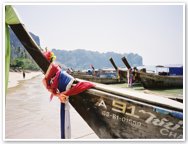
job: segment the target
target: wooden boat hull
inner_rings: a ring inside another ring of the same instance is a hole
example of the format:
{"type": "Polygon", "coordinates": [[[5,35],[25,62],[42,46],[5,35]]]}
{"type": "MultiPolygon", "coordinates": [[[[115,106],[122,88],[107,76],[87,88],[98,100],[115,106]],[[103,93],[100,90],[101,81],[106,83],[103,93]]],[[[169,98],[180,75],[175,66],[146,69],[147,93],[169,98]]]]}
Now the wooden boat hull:
{"type": "Polygon", "coordinates": [[[148,139],[181,139],[183,136],[183,129],[182,110],[179,109],[165,108],[161,106],[139,101],[140,100],[134,100],[130,98],[123,96],[95,89],[90,89],[76,96],[70,96],[70,102],[77,111],[88,124],[95,132],[100,138],[107,139],[117,138],[128,139],[141,139],[139,138],[148,139]],[[179,115],[180,117],[176,116],[179,115]]]}
{"type": "Polygon", "coordinates": [[[97,82],[95,83],[110,84],[124,83],[127,81],[125,79],[111,78],[103,78],[97,77],[90,75],[88,75],[84,74],[86,75],[80,74],[72,74],[73,77],[86,80],[88,81],[97,82]]]}
{"type": "Polygon", "coordinates": [[[140,76],[139,75],[142,84],[144,88],[149,89],[162,89],[179,88],[183,88],[183,76],[164,76],[152,74],[140,72],[139,74],[140,76]]]}

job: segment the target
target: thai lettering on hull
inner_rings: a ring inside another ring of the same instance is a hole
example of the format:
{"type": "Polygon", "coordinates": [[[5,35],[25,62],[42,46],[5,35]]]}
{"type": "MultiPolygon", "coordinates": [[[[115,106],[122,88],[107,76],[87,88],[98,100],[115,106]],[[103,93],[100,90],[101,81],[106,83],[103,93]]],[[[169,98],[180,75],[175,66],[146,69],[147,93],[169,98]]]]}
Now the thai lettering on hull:
{"type": "Polygon", "coordinates": [[[141,121],[142,122],[144,122],[146,124],[152,125],[158,127],[159,131],[159,133],[163,136],[171,138],[177,138],[179,139],[183,137],[181,130],[178,130],[179,129],[183,128],[183,122],[184,121],[180,120],[176,123],[171,122],[167,117],[165,117],[159,118],[156,113],[157,112],[149,111],[142,109],[136,110],[137,107],[128,103],[122,101],[112,100],[111,102],[111,106],[109,107],[108,108],[109,102],[108,100],[108,105],[106,104],[104,99],[100,99],[96,104],[98,107],[103,109],[101,114],[104,116],[114,120],[128,124],[134,127],[140,128],[142,125],[141,121]],[[179,131],[178,133],[177,130],[179,131]],[[123,113],[123,117],[122,115],[123,113]]]}

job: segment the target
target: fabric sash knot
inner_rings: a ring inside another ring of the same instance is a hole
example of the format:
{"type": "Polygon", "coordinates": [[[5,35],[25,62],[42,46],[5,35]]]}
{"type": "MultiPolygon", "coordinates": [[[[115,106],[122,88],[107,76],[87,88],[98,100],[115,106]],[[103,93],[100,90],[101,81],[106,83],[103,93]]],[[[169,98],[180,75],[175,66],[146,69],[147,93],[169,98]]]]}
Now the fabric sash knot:
{"type": "Polygon", "coordinates": [[[76,95],[90,88],[95,86],[95,85],[89,82],[78,82],[77,84],[73,85],[73,83],[75,79],[70,75],[61,69],[57,64],[51,63],[48,69],[44,79],[43,78],[43,83],[44,85],[48,90],[51,94],[50,98],[50,102],[52,100],[53,96],[57,96],[62,103],[65,103],[68,99],[69,95],[70,96],[76,95]]]}

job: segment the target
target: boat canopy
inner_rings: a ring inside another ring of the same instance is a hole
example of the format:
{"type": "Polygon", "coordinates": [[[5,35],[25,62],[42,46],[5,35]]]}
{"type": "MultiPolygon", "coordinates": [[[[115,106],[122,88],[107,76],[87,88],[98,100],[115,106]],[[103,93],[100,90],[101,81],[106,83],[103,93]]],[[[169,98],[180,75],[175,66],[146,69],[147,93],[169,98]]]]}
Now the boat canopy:
{"type": "Polygon", "coordinates": [[[157,74],[159,72],[167,72],[169,76],[170,75],[183,75],[183,66],[175,65],[171,65],[169,66],[156,66],[157,71],[156,69],[157,74]]]}
{"type": "Polygon", "coordinates": [[[169,75],[183,75],[183,67],[169,67],[169,75]]]}

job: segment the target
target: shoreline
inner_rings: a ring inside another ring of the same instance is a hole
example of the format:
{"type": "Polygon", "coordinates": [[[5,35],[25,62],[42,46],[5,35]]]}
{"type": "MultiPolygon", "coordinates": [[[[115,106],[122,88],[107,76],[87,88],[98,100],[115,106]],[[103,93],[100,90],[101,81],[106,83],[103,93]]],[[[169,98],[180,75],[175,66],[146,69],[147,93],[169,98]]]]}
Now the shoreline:
{"type": "MultiPolygon", "coordinates": [[[[43,75],[35,73],[32,73],[27,79],[19,81],[23,81],[13,88],[8,89],[6,98],[5,117],[5,138],[8,139],[54,139],[60,140],[60,112],[59,101],[56,96],[51,103],[49,100],[49,92],[46,90],[41,82],[43,78],[43,75]]],[[[70,104],[70,111],[71,133],[71,139],[79,140],[82,139],[90,140],[92,139],[96,140],[99,139],[95,133],[83,119],[75,109],[70,104]]],[[[22,73],[15,72],[10,75],[14,76],[19,74],[22,80],[23,78],[22,73]]]]}
{"type": "Polygon", "coordinates": [[[11,88],[18,86],[22,81],[29,80],[33,78],[42,74],[42,72],[40,71],[30,71],[25,73],[26,75],[24,79],[23,77],[23,73],[21,72],[9,72],[8,89],[11,88]]]}

